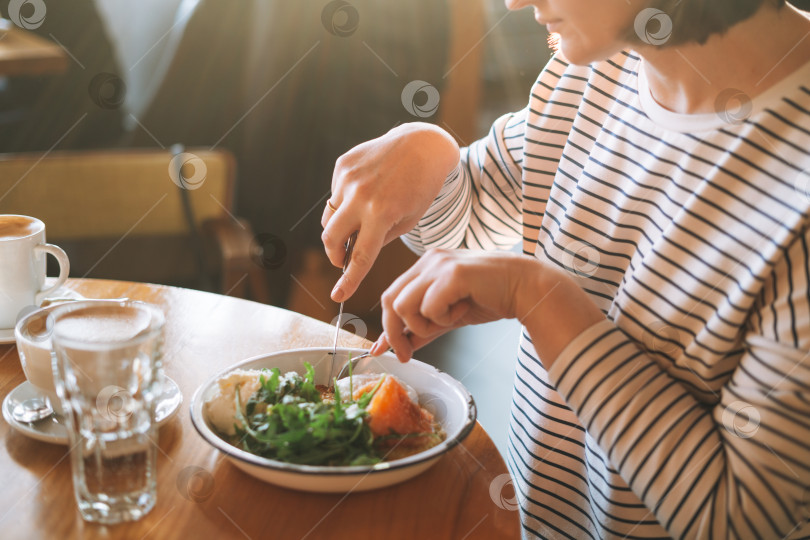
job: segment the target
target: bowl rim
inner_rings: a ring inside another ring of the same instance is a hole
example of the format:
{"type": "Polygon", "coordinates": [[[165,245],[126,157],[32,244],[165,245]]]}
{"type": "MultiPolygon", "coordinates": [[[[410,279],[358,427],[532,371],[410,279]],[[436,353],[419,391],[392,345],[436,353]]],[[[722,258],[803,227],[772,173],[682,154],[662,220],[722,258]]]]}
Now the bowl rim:
{"type": "MultiPolygon", "coordinates": [[[[318,466],[283,462],[259,456],[238,448],[219,437],[207,424],[202,414],[202,392],[224,375],[256,361],[281,355],[308,352],[331,352],[333,347],[304,347],[306,348],[287,349],[253,356],[218,372],[204,381],[195,391],[190,401],[189,410],[192,424],[198,433],[204,440],[229,457],[254,466],[289,473],[325,476],[349,476],[407,468],[439,457],[459,444],[472,432],[477,420],[477,408],[473,397],[463,384],[432,365],[413,359],[408,362],[415,362],[436,372],[439,376],[449,378],[463,394],[467,405],[467,418],[456,436],[445,440],[431,448],[413,455],[390,461],[385,461],[372,465],[338,466],[318,466]]],[[[358,352],[367,352],[366,348],[338,347],[337,351],[358,352]]]]}

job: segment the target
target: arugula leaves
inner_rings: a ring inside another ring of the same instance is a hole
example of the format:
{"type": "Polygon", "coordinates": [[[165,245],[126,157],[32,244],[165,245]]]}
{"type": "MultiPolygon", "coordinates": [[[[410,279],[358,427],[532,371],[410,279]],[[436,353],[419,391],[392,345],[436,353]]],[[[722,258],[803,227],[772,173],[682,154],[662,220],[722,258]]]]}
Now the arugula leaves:
{"type": "Polygon", "coordinates": [[[379,385],[356,400],[341,401],[339,390],[335,389],[335,401],[322,401],[320,392],[314,384],[314,368],[306,362],[306,373],[303,377],[292,371],[281,376],[279,368],[272,368],[269,377],[260,376],[260,389],[251,396],[245,406],[246,414],[242,414],[239,388],[235,393],[237,418],[243,426],[236,425],[235,445],[242,449],[261,456],[280,461],[311,465],[366,465],[381,462],[381,457],[374,448],[374,438],[365,419],[368,415],[366,409],[379,385]]]}

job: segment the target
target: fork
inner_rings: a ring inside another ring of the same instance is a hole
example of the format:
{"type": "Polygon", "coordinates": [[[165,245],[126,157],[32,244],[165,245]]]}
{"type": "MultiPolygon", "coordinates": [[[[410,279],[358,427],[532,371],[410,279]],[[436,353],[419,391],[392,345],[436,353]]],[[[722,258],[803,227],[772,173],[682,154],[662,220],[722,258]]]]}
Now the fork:
{"type": "MultiPolygon", "coordinates": [[[[336,377],[335,380],[340,380],[344,378],[349,375],[351,369],[352,373],[360,360],[371,356],[371,352],[369,351],[350,359],[345,363],[336,377]]],[[[385,352],[389,352],[393,351],[393,347],[389,347],[385,352]]]]}

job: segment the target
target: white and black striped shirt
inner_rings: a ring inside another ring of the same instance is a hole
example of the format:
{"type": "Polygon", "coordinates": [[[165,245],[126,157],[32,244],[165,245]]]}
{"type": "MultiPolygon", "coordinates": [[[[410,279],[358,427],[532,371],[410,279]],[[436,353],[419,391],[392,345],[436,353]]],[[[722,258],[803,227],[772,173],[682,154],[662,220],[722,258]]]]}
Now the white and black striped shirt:
{"type": "Polygon", "coordinates": [[[523,331],[515,379],[507,460],[519,495],[524,532],[550,538],[666,537],[733,538],[786,538],[810,534],[810,204],[810,63],[750,102],[733,88],[721,94],[740,104],[708,115],[679,115],[663,109],[651,98],[639,56],[626,52],[590,66],[572,66],[555,56],[539,77],[526,110],[499,118],[488,137],[463,150],[462,160],[417,228],[403,238],[417,251],[436,247],[509,248],[522,239],[524,252],[566,268],[608,317],[575,339],[547,372],[538,360],[528,334],[523,331]]]}

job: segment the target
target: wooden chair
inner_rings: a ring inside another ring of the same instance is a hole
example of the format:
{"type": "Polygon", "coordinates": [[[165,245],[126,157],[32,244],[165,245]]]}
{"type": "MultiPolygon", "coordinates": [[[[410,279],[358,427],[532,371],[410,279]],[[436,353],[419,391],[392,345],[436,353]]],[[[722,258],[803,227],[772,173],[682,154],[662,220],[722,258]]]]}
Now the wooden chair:
{"type": "Polygon", "coordinates": [[[232,215],[235,163],[229,151],[191,148],[176,158],[168,151],[143,150],[54,152],[43,154],[0,154],[0,212],[36,216],[45,223],[48,241],[64,247],[71,261],[71,276],[123,279],[208,288],[223,293],[266,301],[268,296],[264,272],[254,261],[257,247],[249,223],[232,215]],[[209,286],[214,277],[219,276],[218,287],[209,286]]]}
{"type": "Polygon", "coordinates": [[[481,106],[483,89],[482,78],[482,68],[484,49],[483,37],[486,31],[485,26],[486,17],[484,1],[480,0],[448,0],[450,11],[450,43],[446,81],[441,97],[440,118],[440,125],[454,135],[460,144],[467,145],[479,138],[478,115],[481,106]]]}

